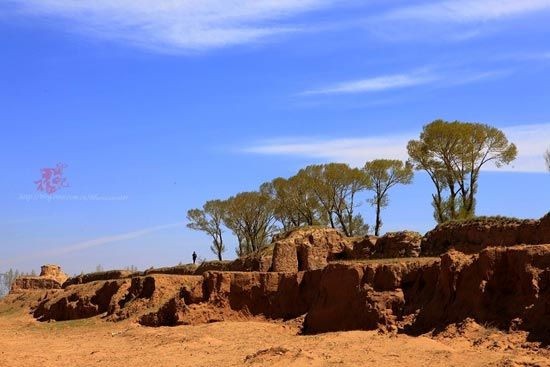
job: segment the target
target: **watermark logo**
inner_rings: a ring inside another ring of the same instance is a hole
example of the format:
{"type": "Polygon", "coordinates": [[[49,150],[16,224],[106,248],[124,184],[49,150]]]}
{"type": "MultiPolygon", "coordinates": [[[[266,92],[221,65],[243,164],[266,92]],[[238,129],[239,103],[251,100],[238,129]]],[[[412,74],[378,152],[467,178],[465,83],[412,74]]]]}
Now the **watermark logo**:
{"type": "Polygon", "coordinates": [[[64,170],[68,167],[67,164],[59,163],[54,168],[44,168],[40,169],[41,174],[41,178],[33,183],[36,185],[36,192],[28,194],[19,194],[18,200],[29,202],[38,200],[51,202],[54,201],[101,201],[105,202],[110,201],[127,201],[129,197],[126,195],[106,195],[94,193],[82,194],[59,194],[58,191],[69,186],[67,179],[64,175],[64,170]]]}
{"type": "Polygon", "coordinates": [[[33,182],[37,185],[37,191],[46,193],[50,195],[54,193],[63,188],[69,187],[67,180],[63,175],[63,171],[68,166],[65,164],[59,163],[53,168],[41,168],[41,179],[33,182]]]}

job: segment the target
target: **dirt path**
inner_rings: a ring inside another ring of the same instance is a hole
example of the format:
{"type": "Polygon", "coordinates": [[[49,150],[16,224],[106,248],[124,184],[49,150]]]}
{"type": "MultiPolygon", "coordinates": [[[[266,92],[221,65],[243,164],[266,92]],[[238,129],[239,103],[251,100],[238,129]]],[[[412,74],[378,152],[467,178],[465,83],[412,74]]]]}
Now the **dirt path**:
{"type": "Polygon", "coordinates": [[[436,340],[428,337],[414,337],[403,335],[390,335],[361,331],[343,332],[309,336],[300,336],[296,325],[290,324],[252,321],[242,322],[225,322],[195,326],[183,326],[172,328],[147,328],[129,322],[111,323],[96,319],[49,323],[37,323],[29,315],[5,312],[0,314],[0,365],[8,367],[15,366],[57,366],[61,364],[73,366],[175,366],[332,366],[461,366],[550,366],[550,361],[546,355],[530,351],[519,352],[504,345],[498,349],[481,343],[476,347],[464,338],[436,340]]]}

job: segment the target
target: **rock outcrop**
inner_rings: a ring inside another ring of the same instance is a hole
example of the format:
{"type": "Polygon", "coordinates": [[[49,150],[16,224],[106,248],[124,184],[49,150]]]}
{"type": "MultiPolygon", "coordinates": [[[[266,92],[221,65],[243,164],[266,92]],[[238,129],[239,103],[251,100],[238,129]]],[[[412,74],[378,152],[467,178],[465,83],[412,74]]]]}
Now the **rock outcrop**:
{"type": "Polygon", "coordinates": [[[205,274],[204,285],[204,292],[205,301],[218,305],[222,305],[236,311],[251,315],[261,315],[274,319],[290,319],[295,318],[306,313],[317,295],[317,291],[322,270],[292,273],[255,272],[251,273],[243,272],[209,272],[205,274]]]}
{"type": "Polygon", "coordinates": [[[79,275],[68,279],[63,283],[63,288],[73,285],[78,284],[84,284],[99,281],[114,280],[127,279],[132,277],[135,273],[131,271],[123,270],[112,270],[108,271],[98,272],[79,275]]]}
{"type": "Polygon", "coordinates": [[[284,237],[274,242],[273,259],[273,271],[278,272],[292,272],[321,269],[325,267],[330,259],[336,259],[341,254],[352,251],[353,247],[348,238],[336,229],[326,228],[307,227],[293,230],[284,237]]]}
{"type": "Polygon", "coordinates": [[[40,276],[23,276],[17,278],[11,288],[10,292],[19,292],[29,290],[41,290],[60,289],[63,283],[67,280],[68,276],[62,271],[60,266],[56,265],[42,265],[40,276]]]}
{"type": "Polygon", "coordinates": [[[419,257],[421,250],[422,235],[419,232],[405,231],[400,232],[388,232],[377,240],[375,249],[375,253],[370,255],[379,258],[389,258],[412,257],[419,257]]]}
{"type": "Polygon", "coordinates": [[[488,248],[475,255],[468,256],[458,252],[451,252],[443,255],[437,281],[432,291],[433,295],[428,302],[423,303],[414,326],[421,330],[425,330],[469,318],[473,319],[480,323],[487,323],[505,329],[522,329],[544,336],[550,341],[550,244],[529,246],[495,247],[488,248]]]}
{"type": "Polygon", "coordinates": [[[348,238],[351,247],[351,251],[347,248],[344,250],[346,251],[345,256],[338,256],[344,259],[351,260],[368,259],[372,258],[377,250],[379,237],[370,235],[363,237],[356,237],[348,238]]]}
{"type": "Polygon", "coordinates": [[[195,272],[195,275],[201,275],[208,271],[229,271],[232,263],[231,261],[205,261],[198,266],[195,272]]]}
{"type": "Polygon", "coordinates": [[[143,316],[139,321],[142,325],[151,326],[171,326],[187,324],[207,323],[228,320],[244,320],[251,317],[257,317],[275,319],[291,319],[299,317],[307,312],[316,296],[321,270],[296,273],[250,272],[205,272],[202,287],[202,298],[199,298],[198,286],[183,290],[178,297],[169,300],[159,310],[143,316]]]}
{"type": "MultiPolygon", "coordinates": [[[[189,304],[199,302],[203,300],[203,291],[202,287],[203,277],[199,276],[159,275],[153,275],[149,276],[137,277],[132,278],[130,286],[124,296],[116,302],[112,303],[108,313],[110,319],[117,321],[130,318],[144,319],[143,325],[155,326],[155,320],[147,319],[145,315],[158,315],[164,313],[160,311],[169,303],[173,300],[181,301],[182,305],[186,302],[189,304]]],[[[163,325],[159,322],[158,326],[163,325]]]]}
{"type": "Polygon", "coordinates": [[[231,263],[229,267],[229,271],[247,271],[266,272],[272,270],[272,260],[273,256],[267,251],[260,251],[260,252],[251,254],[243,257],[238,258],[231,263]]]}
{"type": "Polygon", "coordinates": [[[357,329],[396,329],[400,327],[412,333],[420,333],[470,318],[479,323],[487,323],[505,329],[521,329],[531,332],[534,338],[550,341],[550,244],[529,246],[495,247],[488,248],[475,255],[468,255],[458,252],[452,252],[442,255],[441,260],[433,261],[427,259],[409,260],[392,264],[332,264],[323,270],[318,296],[308,312],[304,324],[304,330],[311,333],[357,329]]]}
{"type": "Polygon", "coordinates": [[[57,281],[53,279],[40,277],[18,277],[12,285],[10,292],[14,293],[29,290],[37,290],[60,289],[62,285],[57,281]]]}
{"type": "Polygon", "coordinates": [[[528,331],[533,339],[550,341],[550,244],[485,248],[479,254],[468,255],[458,251],[449,252],[438,258],[392,259],[380,259],[363,262],[336,261],[321,269],[298,272],[242,272],[208,271],[200,276],[152,275],[71,285],[63,289],[46,291],[33,315],[40,320],[67,320],[101,315],[112,320],[132,319],[149,326],[191,324],[259,317],[273,319],[293,319],[305,314],[303,329],[307,333],[360,329],[402,330],[414,334],[442,328],[449,324],[471,319],[481,324],[487,323],[505,329],[519,329],[528,331]]]}
{"type": "Polygon", "coordinates": [[[147,275],[161,274],[170,275],[194,275],[197,269],[197,265],[193,264],[186,264],[184,265],[180,265],[171,267],[153,268],[147,270],[142,274],[147,275]]]}
{"type": "Polygon", "coordinates": [[[182,299],[190,304],[203,301],[202,276],[154,275],[112,280],[102,280],[68,286],[63,289],[46,293],[34,311],[34,317],[41,321],[55,320],[60,321],[88,318],[99,315],[103,315],[112,320],[117,321],[132,318],[139,318],[148,313],[156,312],[167,304],[171,299],[182,299]]]}
{"type": "Polygon", "coordinates": [[[34,317],[40,321],[47,321],[52,320],[61,321],[87,318],[99,315],[108,311],[112,303],[119,299],[126,290],[129,284],[129,280],[114,280],[112,281],[103,281],[83,284],[69,287],[65,289],[46,294],[44,298],[33,312],[34,317]]]}
{"type": "Polygon", "coordinates": [[[323,271],[321,276],[318,294],[308,312],[304,322],[304,332],[311,333],[359,329],[368,330],[380,329],[386,330],[397,325],[407,312],[413,312],[416,307],[420,307],[421,294],[424,287],[435,284],[436,276],[439,266],[439,261],[432,259],[418,260],[389,263],[349,264],[330,264],[323,271]],[[418,293],[418,299],[412,299],[406,295],[413,291],[418,293]]]}
{"type": "Polygon", "coordinates": [[[56,281],[60,284],[62,284],[70,277],[65,273],[64,273],[59,265],[42,265],[41,270],[40,277],[52,279],[56,281]]]}
{"type": "Polygon", "coordinates": [[[481,218],[462,221],[453,221],[438,225],[436,228],[426,234],[422,242],[422,256],[438,256],[452,249],[470,254],[477,253],[487,247],[494,246],[511,246],[523,244],[550,244],[550,212],[539,220],[522,220],[498,217],[481,218]]]}

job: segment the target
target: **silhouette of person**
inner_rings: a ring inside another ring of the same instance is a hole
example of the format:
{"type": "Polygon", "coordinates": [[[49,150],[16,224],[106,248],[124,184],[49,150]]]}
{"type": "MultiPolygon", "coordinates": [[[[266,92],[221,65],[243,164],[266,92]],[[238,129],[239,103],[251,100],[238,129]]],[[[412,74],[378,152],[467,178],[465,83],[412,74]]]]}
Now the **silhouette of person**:
{"type": "Polygon", "coordinates": [[[193,263],[194,264],[196,263],[197,255],[195,251],[194,251],[192,255],[193,263]]]}

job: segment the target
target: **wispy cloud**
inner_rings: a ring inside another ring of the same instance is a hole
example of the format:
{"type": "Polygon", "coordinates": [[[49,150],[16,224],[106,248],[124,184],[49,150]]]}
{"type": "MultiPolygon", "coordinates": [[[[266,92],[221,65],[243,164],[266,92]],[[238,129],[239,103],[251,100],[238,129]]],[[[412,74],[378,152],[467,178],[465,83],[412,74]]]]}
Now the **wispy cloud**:
{"type": "Polygon", "coordinates": [[[146,47],[165,50],[181,49],[188,50],[205,49],[233,45],[257,41],[266,37],[296,31],[300,28],[283,22],[302,13],[323,8],[331,4],[333,0],[192,0],[188,1],[154,0],[7,0],[17,12],[28,15],[62,17],[72,22],[73,27],[92,35],[116,39],[146,47]]]}
{"type": "Polygon", "coordinates": [[[511,70],[498,70],[475,72],[469,72],[457,70],[449,70],[437,72],[427,71],[378,76],[364,79],[342,82],[315,89],[308,90],[298,93],[299,96],[322,95],[347,94],[351,94],[375,92],[414,87],[425,85],[434,85],[440,87],[447,87],[455,85],[463,85],[500,77],[509,74],[511,70]]]}
{"type": "Polygon", "coordinates": [[[125,233],[101,237],[71,244],[61,247],[39,251],[33,253],[27,254],[23,257],[15,259],[9,259],[1,261],[0,262],[1,263],[9,264],[20,260],[27,260],[30,258],[40,258],[45,259],[57,257],[72,253],[83,251],[92,248],[108,245],[113,243],[142,237],[152,233],[180,226],[182,226],[182,223],[172,223],[145,228],[125,233]]]}
{"type": "Polygon", "coordinates": [[[386,14],[386,18],[406,20],[418,20],[436,22],[472,22],[496,20],[535,12],[550,9],[550,0],[451,0],[435,2],[426,4],[408,6],[393,10],[386,14]]]}
{"type": "Polygon", "coordinates": [[[353,81],[349,81],[318,89],[309,90],[299,94],[303,95],[336,94],[356,93],[380,91],[415,86],[429,83],[437,79],[436,76],[412,74],[397,74],[395,75],[389,75],[357,80],[353,81]]]}
{"type": "Polygon", "coordinates": [[[412,134],[400,134],[398,135],[391,135],[367,137],[330,139],[316,138],[302,138],[282,139],[263,141],[242,150],[246,153],[268,155],[278,155],[293,156],[307,158],[312,158],[316,160],[325,161],[345,162],[355,166],[360,166],[369,160],[386,157],[388,158],[405,159],[407,158],[406,146],[408,141],[415,136],[412,134]]]}
{"type": "MultiPolygon", "coordinates": [[[[313,159],[321,161],[331,161],[348,163],[354,166],[362,166],[366,161],[379,158],[390,158],[406,160],[408,156],[406,149],[407,142],[418,137],[418,133],[399,133],[401,134],[356,138],[325,139],[319,138],[299,138],[264,141],[243,149],[245,153],[253,154],[293,156],[313,159]]],[[[521,172],[546,172],[543,154],[550,145],[550,124],[533,124],[508,127],[502,129],[510,140],[517,145],[519,153],[517,158],[511,165],[500,168],[490,166],[484,167],[489,171],[493,170],[521,172]]]]}
{"type": "Polygon", "coordinates": [[[51,256],[54,255],[63,255],[69,253],[78,252],[84,250],[109,244],[116,242],[142,237],[149,234],[163,230],[183,225],[180,223],[173,223],[171,224],[159,225],[121,234],[106,236],[93,239],[54,249],[45,253],[51,256]]]}
{"type": "Polygon", "coordinates": [[[538,16],[542,13],[550,11],[550,0],[448,0],[444,1],[404,2],[393,6],[389,6],[379,12],[368,17],[363,26],[376,37],[388,41],[401,41],[420,40],[428,42],[441,41],[450,42],[465,42],[475,38],[499,32],[511,24],[508,23],[520,19],[524,21],[529,17],[538,16]]]}

